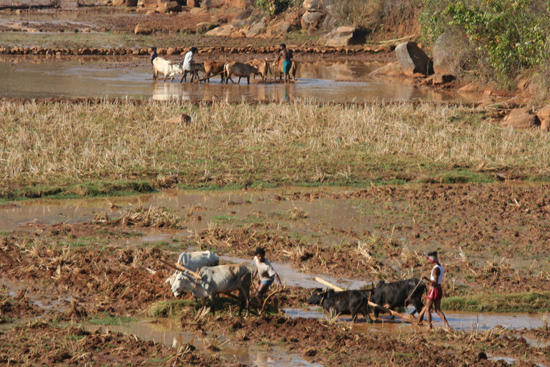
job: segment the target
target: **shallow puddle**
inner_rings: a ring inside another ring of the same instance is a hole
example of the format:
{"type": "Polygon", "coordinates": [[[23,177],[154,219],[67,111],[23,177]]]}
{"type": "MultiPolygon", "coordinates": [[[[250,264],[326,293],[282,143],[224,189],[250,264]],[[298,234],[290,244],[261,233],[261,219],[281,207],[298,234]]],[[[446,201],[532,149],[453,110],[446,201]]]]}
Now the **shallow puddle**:
{"type": "MultiPolygon", "coordinates": [[[[428,88],[419,88],[393,81],[371,79],[368,74],[383,64],[377,62],[348,61],[344,62],[300,62],[297,71],[298,83],[287,85],[276,83],[260,83],[258,78],[249,85],[241,79],[241,84],[221,84],[219,76],[214,78],[210,84],[200,84],[179,83],[179,76],[173,82],[153,81],[152,70],[147,56],[122,58],[106,57],[80,57],[78,61],[45,56],[29,58],[12,56],[0,58],[0,75],[3,81],[3,87],[0,91],[0,97],[40,98],[45,97],[117,97],[150,98],[158,100],[178,99],[211,101],[218,100],[233,102],[262,100],[275,101],[288,101],[298,99],[304,99],[322,102],[343,102],[402,101],[424,100],[429,101],[472,102],[468,98],[455,92],[439,91],[428,88]]],[[[206,57],[199,57],[200,62],[206,57]]]]}
{"type": "Polygon", "coordinates": [[[92,331],[98,329],[107,330],[129,334],[145,340],[152,340],[176,348],[186,344],[192,344],[197,348],[212,353],[209,348],[213,346],[220,349],[218,353],[232,363],[243,363],[247,365],[260,366],[290,366],[294,367],[303,366],[318,366],[318,364],[312,364],[302,358],[301,356],[283,351],[275,347],[258,346],[251,343],[246,344],[237,342],[222,336],[217,336],[210,334],[204,337],[198,337],[190,333],[185,332],[176,324],[170,321],[162,322],[144,320],[134,323],[122,325],[99,326],[85,323],[84,327],[88,330],[92,331]]]}

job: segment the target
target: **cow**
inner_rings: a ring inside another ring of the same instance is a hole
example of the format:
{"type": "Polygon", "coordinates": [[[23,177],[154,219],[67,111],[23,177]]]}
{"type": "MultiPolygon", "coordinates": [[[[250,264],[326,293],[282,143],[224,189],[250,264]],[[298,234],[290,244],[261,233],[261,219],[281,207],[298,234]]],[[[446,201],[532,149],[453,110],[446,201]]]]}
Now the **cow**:
{"type": "MultiPolygon", "coordinates": [[[[209,251],[204,251],[200,252],[185,252],[180,254],[177,262],[186,268],[195,271],[205,266],[215,266],[219,264],[219,257],[215,254],[209,251]]],[[[195,278],[187,272],[177,271],[169,277],[165,282],[170,284],[173,293],[175,297],[179,297],[184,292],[191,291],[195,283],[195,278]]]]}
{"type": "MultiPolygon", "coordinates": [[[[258,74],[262,76],[262,81],[265,81],[270,71],[269,63],[268,63],[267,59],[265,60],[254,59],[249,61],[249,64],[256,67],[258,70],[258,74]]],[[[255,80],[255,73],[253,77],[255,80]]]]}
{"type": "Polygon", "coordinates": [[[192,293],[196,298],[201,298],[204,306],[206,298],[210,298],[211,304],[211,309],[214,316],[215,314],[215,305],[216,295],[222,293],[228,294],[235,290],[239,290],[239,296],[241,300],[239,315],[240,316],[243,308],[246,304],[246,318],[249,314],[250,289],[252,281],[252,275],[250,270],[244,262],[240,264],[223,265],[208,267],[204,267],[200,270],[199,274],[195,274],[196,279],[192,293]]]}
{"type": "MultiPolygon", "coordinates": [[[[423,307],[423,304],[421,300],[423,294],[426,290],[426,286],[422,283],[418,284],[420,279],[413,278],[409,279],[388,283],[382,280],[378,282],[371,297],[371,301],[381,306],[394,310],[399,307],[405,307],[409,304],[413,305],[416,309],[410,314],[414,315],[416,312],[420,313],[423,307]]],[[[382,310],[375,308],[374,313],[376,318],[382,310]]]]}
{"type": "Polygon", "coordinates": [[[223,84],[224,80],[224,66],[226,62],[214,60],[208,60],[204,62],[205,80],[207,80],[209,84],[210,82],[210,77],[219,74],[221,74],[221,81],[223,84]]]}
{"type": "MultiPolygon", "coordinates": [[[[279,61],[274,61],[272,65],[272,73],[275,78],[279,77],[281,81],[284,75],[285,78],[285,84],[286,82],[286,76],[283,71],[283,64],[284,60],[283,59],[279,59],[279,61]]],[[[297,65],[295,61],[291,60],[292,64],[289,73],[289,83],[291,80],[291,75],[295,83],[296,79],[296,73],[297,65]]]]}
{"type": "Polygon", "coordinates": [[[156,57],[153,61],[153,78],[155,81],[158,77],[159,72],[165,75],[163,79],[164,83],[168,77],[173,81],[174,79],[174,75],[183,74],[183,62],[174,62],[164,59],[160,57],[156,57]]]}
{"type": "Polygon", "coordinates": [[[230,79],[234,84],[234,82],[231,78],[232,75],[235,75],[239,77],[237,84],[239,84],[242,77],[247,77],[247,83],[250,84],[250,74],[258,74],[258,68],[245,63],[239,62],[231,62],[224,65],[224,69],[226,85],[230,79]]]}
{"type": "Polygon", "coordinates": [[[323,292],[321,288],[317,288],[307,302],[309,304],[319,305],[323,307],[323,309],[329,312],[332,310],[337,313],[344,314],[351,314],[354,324],[357,320],[357,315],[360,311],[368,322],[372,321],[369,314],[370,313],[368,302],[372,290],[352,290],[340,291],[328,290],[323,292]]]}

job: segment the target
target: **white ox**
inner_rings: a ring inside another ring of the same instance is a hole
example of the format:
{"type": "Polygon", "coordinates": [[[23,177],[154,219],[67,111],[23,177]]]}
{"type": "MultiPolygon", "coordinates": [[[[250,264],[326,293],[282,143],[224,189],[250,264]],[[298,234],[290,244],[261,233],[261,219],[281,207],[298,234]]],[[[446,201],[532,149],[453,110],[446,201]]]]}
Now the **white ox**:
{"type": "Polygon", "coordinates": [[[246,305],[246,318],[249,314],[250,289],[252,281],[252,275],[250,270],[244,262],[240,264],[222,265],[202,268],[199,273],[200,279],[195,278],[195,285],[191,293],[196,297],[201,299],[204,306],[206,297],[210,298],[212,312],[215,316],[215,303],[216,295],[221,293],[228,294],[235,290],[238,290],[241,301],[239,312],[240,317],[242,310],[246,305]]]}
{"type": "MultiPolygon", "coordinates": [[[[181,253],[178,258],[178,263],[182,264],[186,268],[195,271],[206,266],[215,266],[219,264],[219,257],[215,254],[209,251],[204,251],[200,252],[195,252],[181,253]]],[[[171,289],[175,297],[179,297],[184,292],[191,291],[195,284],[195,278],[187,272],[176,271],[176,272],[166,279],[165,283],[170,283],[171,289]]]]}
{"type": "Polygon", "coordinates": [[[160,57],[156,57],[153,61],[153,79],[157,79],[160,72],[164,75],[163,81],[165,82],[168,77],[173,81],[174,79],[174,75],[180,74],[184,74],[183,67],[183,62],[174,62],[164,59],[160,57]]]}

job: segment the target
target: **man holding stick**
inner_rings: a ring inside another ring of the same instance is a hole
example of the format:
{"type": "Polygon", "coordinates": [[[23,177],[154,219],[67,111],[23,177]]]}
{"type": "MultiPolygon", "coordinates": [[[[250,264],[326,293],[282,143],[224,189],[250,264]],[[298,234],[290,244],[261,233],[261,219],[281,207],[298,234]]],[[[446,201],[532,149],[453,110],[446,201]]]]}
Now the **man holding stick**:
{"type": "Polygon", "coordinates": [[[265,251],[263,247],[258,247],[255,252],[254,262],[256,266],[253,276],[253,280],[259,274],[259,280],[256,286],[255,284],[256,292],[256,296],[261,303],[263,301],[263,297],[274,280],[277,280],[279,287],[279,291],[282,291],[283,288],[279,277],[268,260],[265,257],[265,251]]]}
{"type": "Polygon", "coordinates": [[[427,257],[430,262],[434,264],[434,266],[431,272],[429,280],[426,276],[422,276],[422,280],[429,281],[431,284],[427,297],[427,301],[426,305],[418,317],[421,325],[423,313],[427,310],[427,320],[429,329],[432,329],[432,317],[431,313],[433,305],[435,308],[435,312],[440,316],[447,328],[450,328],[446,318],[440,307],[443,294],[441,286],[444,275],[444,270],[438,260],[436,251],[428,253],[427,257]]]}

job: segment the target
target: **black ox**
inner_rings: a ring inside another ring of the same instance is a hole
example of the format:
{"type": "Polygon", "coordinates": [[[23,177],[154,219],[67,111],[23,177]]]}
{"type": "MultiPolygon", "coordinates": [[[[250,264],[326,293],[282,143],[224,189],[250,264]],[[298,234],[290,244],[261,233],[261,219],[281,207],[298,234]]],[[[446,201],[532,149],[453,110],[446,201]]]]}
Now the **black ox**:
{"type": "Polygon", "coordinates": [[[372,321],[369,314],[370,310],[369,309],[368,301],[372,290],[350,290],[337,292],[333,290],[322,291],[322,288],[317,288],[307,302],[309,304],[322,306],[324,310],[341,314],[351,314],[352,316],[353,322],[356,322],[358,313],[362,313],[367,323],[372,321]]]}
{"type": "MultiPolygon", "coordinates": [[[[423,308],[423,304],[421,300],[423,294],[426,290],[426,287],[424,283],[418,284],[420,279],[413,278],[409,279],[388,283],[382,280],[378,282],[371,297],[371,301],[381,306],[394,310],[399,307],[405,307],[411,303],[416,309],[410,314],[414,315],[416,312],[420,313],[423,308]]],[[[378,318],[379,313],[383,311],[375,307],[374,312],[375,317],[378,318]]]]}

